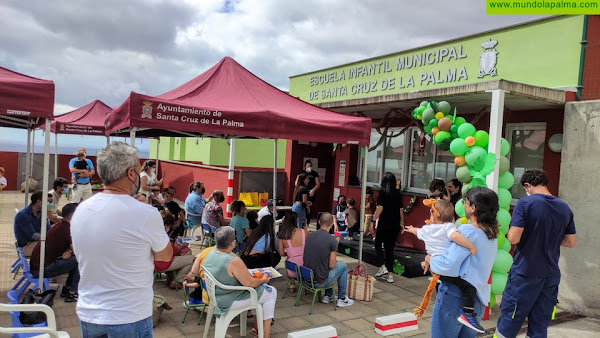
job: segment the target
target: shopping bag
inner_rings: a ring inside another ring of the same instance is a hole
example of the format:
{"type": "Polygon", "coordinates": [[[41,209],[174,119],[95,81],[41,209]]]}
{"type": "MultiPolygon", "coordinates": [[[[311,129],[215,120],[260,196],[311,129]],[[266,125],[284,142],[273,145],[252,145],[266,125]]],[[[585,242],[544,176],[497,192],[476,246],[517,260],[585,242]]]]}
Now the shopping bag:
{"type": "Polygon", "coordinates": [[[269,197],[269,196],[268,192],[261,192],[263,193],[259,193],[258,200],[259,198],[259,204],[264,207],[265,205],[266,207],[269,197]]]}
{"type": "Polygon", "coordinates": [[[348,272],[347,291],[347,295],[352,299],[363,301],[371,301],[373,296],[374,285],[376,280],[373,276],[369,276],[365,265],[361,264],[356,267],[348,272]]]}
{"type": "Polygon", "coordinates": [[[260,205],[259,200],[259,193],[257,192],[253,192],[249,193],[252,200],[252,205],[254,206],[258,206],[260,205]]]}
{"type": "Polygon", "coordinates": [[[248,207],[254,206],[253,201],[251,195],[253,193],[243,192],[239,194],[239,200],[243,202],[248,207]]]}

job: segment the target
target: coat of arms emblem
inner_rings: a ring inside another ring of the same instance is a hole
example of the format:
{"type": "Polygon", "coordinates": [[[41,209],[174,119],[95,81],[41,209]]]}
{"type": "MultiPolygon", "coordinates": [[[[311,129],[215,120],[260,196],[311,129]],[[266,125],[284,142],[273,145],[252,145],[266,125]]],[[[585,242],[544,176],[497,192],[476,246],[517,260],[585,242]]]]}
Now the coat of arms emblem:
{"type": "Polygon", "coordinates": [[[60,131],[64,131],[65,130],[65,126],[63,124],[59,124],[59,129],[60,131]]]}
{"type": "Polygon", "coordinates": [[[489,39],[491,40],[481,43],[484,50],[480,56],[480,68],[478,76],[480,79],[486,75],[497,76],[496,62],[497,64],[497,56],[498,52],[493,48],[497,45],[498,41],[489,39]]]}
{"type": "Polygon", "coordinates": [[[153,103],[148,101],[144,101],[143,103],[142,112],[141,118],[145,118],[152,119],[152,105],[153,103]]]}

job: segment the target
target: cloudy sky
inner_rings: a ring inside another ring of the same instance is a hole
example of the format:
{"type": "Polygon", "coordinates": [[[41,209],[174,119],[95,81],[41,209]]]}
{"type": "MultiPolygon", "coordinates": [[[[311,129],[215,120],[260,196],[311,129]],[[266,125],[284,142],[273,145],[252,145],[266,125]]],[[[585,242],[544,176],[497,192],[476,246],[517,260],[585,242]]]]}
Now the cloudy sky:
{"type": "Polygon", "coordinates": [[[485,1],[461,0],[448,1],[442,0],[367,0],[363,1],[323,0],[284,1],[278,0],[76,0],[30,1],[6,0],[0,3],[2,26],[0,33],[0,66],[41,78],[53,80],[56,85],[55,114],[66,112],[99,98],[111,107],[120,104],[131,91],[157,95],[176,87],[201,73],[225,56],[230,56],[255,74],[278,88],[287,89],[289,84],[288,76],[432,43],[535,19],[531,16],[486,16],[485,1]]]}

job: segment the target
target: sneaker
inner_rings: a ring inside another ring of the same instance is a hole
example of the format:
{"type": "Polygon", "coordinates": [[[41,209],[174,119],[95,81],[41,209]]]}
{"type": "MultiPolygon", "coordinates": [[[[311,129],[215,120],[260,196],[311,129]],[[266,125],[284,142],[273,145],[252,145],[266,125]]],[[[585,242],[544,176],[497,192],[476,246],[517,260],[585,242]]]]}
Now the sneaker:
{"type": "Polygon", "coordinates": [[[376,272],[375,277],[381,277],[385,275],[386,274],[388,274],[388,271],[386,267],[384,266],[385,267],[381,267],[377,273],[376,272]]]}
{"type": "Polygon", "coordinates": [[[337,307],[344,307],[351,306],[354,304],[354,300],[353,300],[346,296],[344,299],[338,299],[337,302],[337,307]]]}
{"type": "Polygon", "coordinates": [[[388,274],[387,278],[386,276],[386,281],[389,283],[394,283],[394,279],[392,274],[388,274]]]}
{"type": "Polygon", "coordinates": [[[321,302],[322,303],[327,304],[331,302],[331,301],[335,299],[334,296],[328,296],[326,295],[322,297],[321,302]]]}
{"type": "Polygon", "coordinates": [[[485,329],[480,325],[476,318],[474,314],[472,315],[467,315],[462,309],[460,315],[457,319],[460,323],[473,330],[479,333],[484,333],[485,329]]]}

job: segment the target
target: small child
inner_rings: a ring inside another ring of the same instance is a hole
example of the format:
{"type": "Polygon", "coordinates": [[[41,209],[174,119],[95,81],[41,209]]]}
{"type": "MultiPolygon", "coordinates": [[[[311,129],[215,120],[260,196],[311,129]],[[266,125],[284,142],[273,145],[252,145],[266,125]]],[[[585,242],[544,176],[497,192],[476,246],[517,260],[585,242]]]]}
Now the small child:
{"type": "MultiPolygon", "coordinates": [[[[430,214],[430,218],[422,228],[415,228],[411,225],[405,226],[405,230],[415,235],[421,240],[425,242],[427,253],[433,257],[442,253],[454,242],[470,250],[472,256],[478,252],[476,248],[466,237],[459,233],[457,228],[454,223],[454,208],[451,202],[446,200],[428,199],[423,201],[424,204],[431,207],[430,214]]],[[[460,316],[457,320],[469,328],[481,333],[485,331],[478,321],[474,312],[474,308],[476,296],[476,289],[469,283],[459,277],[452,277],[442,276],[442,280],[453,284],[457,286],[461,289],[462,297],[462,304],[463,308],[460,316]]],[[[428,269],[428,265],[425,261],[421,263],[425,274],[428,269]]]]}
{"type": "MultiPolygon", "coordinates": [[[[80,170],[89,170],[89,166],[86,160],[85,159],[85,154],[83,151],[79,151],[76,156],[78,160],[74,162],[74,168],[80,170]]],[[[73,172],[72,177],[73,190],[77,190],[77,180],[80,176],[80,174],[74,173],[73,172]]]]}
{"type": "Polygon", "coordinates": [[[346,239],[353,239],[353,235],[355,232],[359,232],[359,216],[358,212],[355,207],[356,202],[353,198],[349,198],[347,201],[348,208],[344,211],[345,221],[346,226],[347,224],[348,236],[346,239]]]}
{"type": "Polygon", "coordinates": [[[154,205],[163,205],[165,201],[162,195],[158,189],[153,189],[151,194],[148,198],[149,204],[154,205]]]}

